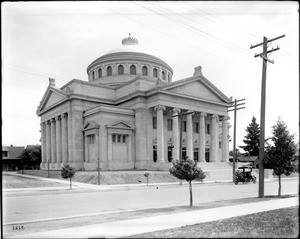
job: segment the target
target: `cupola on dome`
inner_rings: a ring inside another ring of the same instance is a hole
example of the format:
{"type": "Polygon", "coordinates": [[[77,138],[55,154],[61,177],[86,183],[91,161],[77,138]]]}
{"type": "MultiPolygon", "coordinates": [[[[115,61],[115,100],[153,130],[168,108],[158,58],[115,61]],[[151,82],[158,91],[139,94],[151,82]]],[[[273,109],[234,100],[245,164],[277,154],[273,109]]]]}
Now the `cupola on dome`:
{"type": "Polygon", "coordinates": [[[155,80],[159,78],[167,82],[172,82],[173,69],[165,62],[159,58],[155,56],[147,50],[139,46],[139,41],[135,38],[131,37],[129,33],[129,37],[122,39],[122,46],[114,48],[109,51],[105,54],[94,61],[87,67],[87,72],[89,77],[89,81],[95,81],[100,83],[115,86],[113,85],[118,85],[123,84],[139,75],[145,76],[151,78],[155,80]]]}

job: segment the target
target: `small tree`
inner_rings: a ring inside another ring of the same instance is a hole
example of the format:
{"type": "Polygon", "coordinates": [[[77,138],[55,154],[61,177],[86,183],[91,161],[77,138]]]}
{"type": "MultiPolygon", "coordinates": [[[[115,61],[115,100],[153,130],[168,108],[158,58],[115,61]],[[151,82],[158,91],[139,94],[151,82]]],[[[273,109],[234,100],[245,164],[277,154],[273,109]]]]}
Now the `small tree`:
{"type": "Polygon", "coordinates": [[[281,175],[283,174],[287,176],[294,172],[295,168],[292,162],[293,157],[296,151],[296,146],[294,142],[294,135],[290,135],[286,125],[284,121],[279,118],[276,124],[272,127],[272,131],[273,137],[272,136],[273,145],[268,146],[266,150],[266,154],[264,160],[264,164],[269,168],[273,169],[273,174],[277,175],[279,184],[278,192],[278,196],[281,196],[281,175]]]}
{"type": "Polygon", "coordinates": [[[196,179],[198,179],[202,180],[205,178],[205,174],[200,167],[197,166],[198,163],[187,158],[179,161],[177,160],[171,164],[173,164],[173,165],[169,170],[170,174],[171,174],[181,180],[185,180],[189,183],[190,199],[190,206],[193,206],[192,187],[192,181],[196,179]]]}
{"type": "Polygon", "coordinates": [[[72,189],[72,182],[71,180],[73,176],[74,178],[75,172],[75,168],[72,167],[67,164],[65,164],[62,168],[61,173],[61,177],[65,179],[68,179],[69,177],[70,181],[70,189],[72,189]]]}
{"type": "Polygon", "coordinates": [[[259,151],[260,133],[260,128],[258,124],[256,122],[256,118],[253,116],[251,123],[247,126],[246,130],[247,134],[244,138],[246,138],[242,141],[246,144],[246,146],[242,146],[240,147],[244,149],[244,151],[248,152],[249,156],[257,156],[259,155],[259,151]]]}

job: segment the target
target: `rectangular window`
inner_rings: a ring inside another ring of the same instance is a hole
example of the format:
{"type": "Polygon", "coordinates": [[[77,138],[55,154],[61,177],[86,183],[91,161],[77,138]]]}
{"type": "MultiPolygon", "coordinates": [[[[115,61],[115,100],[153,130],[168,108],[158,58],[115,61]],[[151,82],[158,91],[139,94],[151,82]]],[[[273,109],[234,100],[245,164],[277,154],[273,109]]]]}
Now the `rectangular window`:
{"type": "Polygon", "coordinates": [[[185,159],[186,157],[186,147],[182,147],[182,159],[185,159]]]}
{"type": "Polygon", "coordinates": [[[199,123],[198,122],[194,122],[194,128],[193,126],[194,132],[195,133],[199,133],[199,123]]]}
{"type": "Polygon", "coordinates": [[[95,142],[95,135],[88,135],[88,143],[90,144],[94,144],[95,142]]]}
{"type": "Polygon", "coordinates": [[[156,162],[157,160],[157,146],[153,146],[153,161],[156,162]]]}
{"type": "Polygon", "coordinates": [[[183,132],[186,132],[187,126],[187,122],[185,121],[183,121],[183,132]]]}
{"type": "Polygon", "coordinates": [[[168,161],[171,162],[172,162],[173,158],[172,157],[172,148],[174,147],[168,146],[168,161]]]}
{"type": "Polygon", "coordinates": [[[117,135],[117,142],[121,143],[121,135],[117,135]]]}
{"type": "Polygon", "coordinates": [[[210,134],[210,124],[206,124],[206,134],[210,134]]]}
{"type": "Polygon", "coordinates": [[[116,143],[116,135],[112,135],[112,142],[116,143]]]}
{"type": "Polygon", "coordinates": [[[222,148],[222,142],[219,142],[219,148],[222,148]]]}
{"type": "Polygon", "coordinates": [[[168,131],[172,131],[172,126],[173,128],[172,123],[173,123],[172,119],[167,119],[167,127],[168,131]]]}
{"type": "Polygon", "coordinates": [[[153,129],[157,129],[157,117],[153,117],[153,129]]]}
{"type": "Polygon", "coordinates": [[[126,135],[123,135],[123,143],[126,143],[126,135]]]}

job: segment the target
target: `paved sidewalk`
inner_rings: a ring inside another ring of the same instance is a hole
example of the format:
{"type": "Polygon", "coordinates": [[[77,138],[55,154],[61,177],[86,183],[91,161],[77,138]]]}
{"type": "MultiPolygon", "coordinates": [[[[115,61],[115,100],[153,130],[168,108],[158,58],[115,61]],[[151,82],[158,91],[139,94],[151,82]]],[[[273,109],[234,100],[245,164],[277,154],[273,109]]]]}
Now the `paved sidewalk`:
{"type": "Polygon", "coordinates": [[[241,204],[233,206],[229,206],[199,210],[177,213],[143,218],[126,220],[100,224],[96,224],[87,226],[68,228],[37,233],[25,234],[9,238],[93,238],[97,237],[112,238],[129,236],[144,233],[167,229],[177,228],[183,226],[213,221],[255,213],[289,207],[299,205],[298,201],[298,197],[291,197],[293,198],[280,199],[251,203],[241,204]]]}

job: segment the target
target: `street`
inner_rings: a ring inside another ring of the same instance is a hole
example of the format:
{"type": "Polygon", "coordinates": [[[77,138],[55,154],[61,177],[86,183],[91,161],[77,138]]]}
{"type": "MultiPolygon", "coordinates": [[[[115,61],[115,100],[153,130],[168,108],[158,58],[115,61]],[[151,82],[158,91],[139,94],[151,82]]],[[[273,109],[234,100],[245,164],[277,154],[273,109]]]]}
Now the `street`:
{"type": "MultiPolygon", "coordinates": [[[[156,186],[143,187],[138,189],[111,191],[105,191],[97,190],[88,192],[80,193],[57,194],[53,195],[50,194],[46,195],[7,196],[4,192],[3,197],[3,224],[15,223],[29,221],[51,219],[61,217],[68,217],[99,213],[106,213],[116,211],[134,210],[159,207],[165,207],[177,205],[188,205],[189,201],[189,194],[188,185],[182,185],[156,186]]],[[[258,184],[249,183],[245,185],[241,184],[236,185],[225,183],[213,183],[211,184],[193,184],[193,193],[194,205],[214,201],[254,197],[258,197],[258,184]]],[[[294,194],[298,193],[299,182],[297,177],[293,179],[286,179],[282,180],[282,195],[287,194],[294,194]]],[[[278,189],[278,181],[265,181],[265,195],[277,195],[278,189]]]]}

